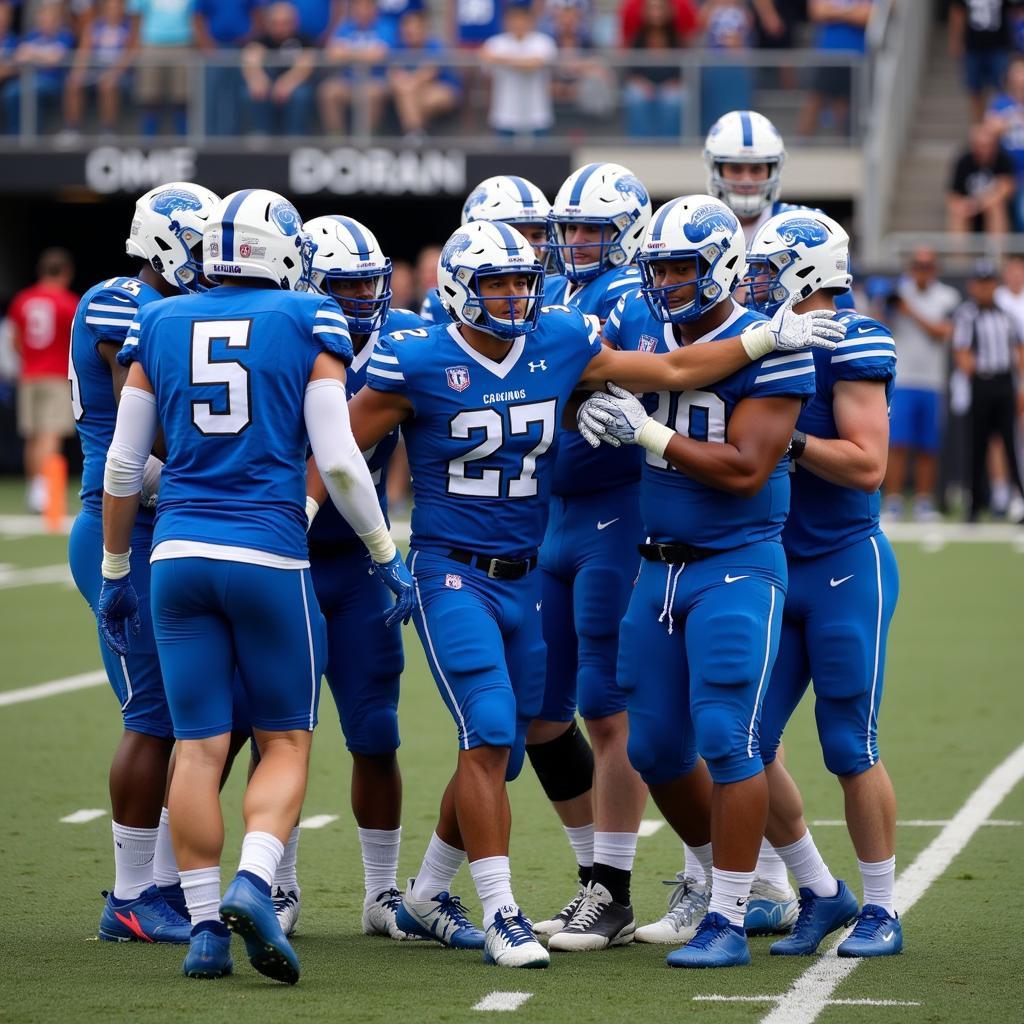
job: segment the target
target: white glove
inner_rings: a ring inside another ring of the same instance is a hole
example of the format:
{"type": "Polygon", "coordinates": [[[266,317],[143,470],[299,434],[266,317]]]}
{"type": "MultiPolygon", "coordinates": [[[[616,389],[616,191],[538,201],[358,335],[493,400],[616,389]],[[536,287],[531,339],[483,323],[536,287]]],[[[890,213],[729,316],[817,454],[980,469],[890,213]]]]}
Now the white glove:
{"type": "Polygon", "coordinates": [[[311,526],[319,510],[320,506],[316,499],[307,494],[305,502],[305,507],[307,522],[307,533],[311,526]]]}
{"type": "Polygon", "coordinates": [[[140,497],[140,504],[147,508],[154,508],[157,503],[162,471],[164,464],[161,460],[151,454],[147,460],[143,470],[142,485],[140,497]]]}
{"type": "Polygon", "coordinates": [[[596,392],[581,407],[577,417],[580,433],[594,447],[601,441],[615,448],[625,444],[638,444],[659,457],[663,456],[665,450],[674,433],[670,428],[653,420],[642,404],[632,393],[610,382],[608,386],[610,393],[596,392]]]}
{"type": "Polygon", "coordinates": [[[792,295],[779,309],[767,324],[762,324],[744,333],[740,338],[750,359],[755,360],[774,351],[793,352],[815,347],[833,351],[846,335],[846,325],[835,320],[838,312],[831,310],[814,310],[801,314],[794,313],[792,308],[797,298],[792,295]]]}

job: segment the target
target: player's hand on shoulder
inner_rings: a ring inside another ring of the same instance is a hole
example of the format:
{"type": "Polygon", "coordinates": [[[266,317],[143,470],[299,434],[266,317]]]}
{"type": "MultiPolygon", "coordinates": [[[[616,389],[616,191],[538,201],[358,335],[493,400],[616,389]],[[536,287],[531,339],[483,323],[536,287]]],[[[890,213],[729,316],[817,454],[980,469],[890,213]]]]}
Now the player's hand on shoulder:
{"type": "Polygon", "coordinates": [[[776,351],[789,352],[815,347],[833,351],[846,335],[846,324],[836,319],[839,314],[833,310],[814,310],[801,314],[794,313],[793,306],[796,300],[795,296],[787,300],[774,315],[768,325],[776,351]]]}
{"type": "Polygon", "coordinates": [[[372,571],[376,577],[390,589],[396,598],[395,606],[386,619],[386,625],[390,627],[399,621],[408,623],[414,608],[415,594],[414,590],[415,582],[400,552],[396,551],[394,555],[386,564],[371,561],[372,571]]]}
{"type": "Polygon", "coordinates": [[[138,597],[129,574],[117,579],[103,578],[97,605],[97,617],[99,630],[104,641],[115,654],[124,657],[130,650],[130,636],[138,636],[141,626],[138,610],[138,597]]]}

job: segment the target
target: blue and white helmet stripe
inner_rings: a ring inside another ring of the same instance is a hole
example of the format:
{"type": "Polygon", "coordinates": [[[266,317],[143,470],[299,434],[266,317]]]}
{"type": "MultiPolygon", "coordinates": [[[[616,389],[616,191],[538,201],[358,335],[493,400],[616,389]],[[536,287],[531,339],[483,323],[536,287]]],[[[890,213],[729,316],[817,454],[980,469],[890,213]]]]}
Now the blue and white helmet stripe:
{"type": "Polygon", "coordinates": [[[232,195],[225,209],[222,222],[223,250],[223,261],[230,262],[235,259],[234,246],[234,221],[242,204],[255,190],[251,189],[246,189],[237,192],[232,195]]]}

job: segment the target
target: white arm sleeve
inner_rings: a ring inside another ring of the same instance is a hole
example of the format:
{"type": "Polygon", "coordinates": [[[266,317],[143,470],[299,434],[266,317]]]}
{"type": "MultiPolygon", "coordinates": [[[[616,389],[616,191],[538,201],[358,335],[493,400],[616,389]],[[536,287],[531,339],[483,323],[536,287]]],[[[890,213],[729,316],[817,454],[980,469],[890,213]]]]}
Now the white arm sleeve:
{"type": "Polygon", "coordinates": [[[143,475],[158,429],[158,421],[155,396],[151,393],[137,388],[125,386],[122,391],[113,439],[107,454],[104,477],[104,490],[115,497],[126,497],[139,494],[142,488],[143,475]]]}
{"type": "Polygon", "coordinates": [[[305,392],[304,415],[307,433],[315,462],[334,504],[366,545],[374,561],[384,564],[393,558],[396,550],[386,525],[367,465],[352,435],[344,387],[340,381],[333,379],[319,379],[308,384],[305,392]]]}

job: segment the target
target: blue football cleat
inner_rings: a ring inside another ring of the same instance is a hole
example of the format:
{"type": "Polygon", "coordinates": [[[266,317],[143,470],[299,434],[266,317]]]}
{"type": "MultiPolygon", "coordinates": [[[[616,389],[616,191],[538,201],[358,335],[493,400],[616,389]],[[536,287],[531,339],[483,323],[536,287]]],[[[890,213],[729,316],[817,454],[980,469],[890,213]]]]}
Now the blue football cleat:
{"type": "Polygon", "coordinates": [[[792,931],[789,936],[772,944],[769,952],[773,955],[812,955],[826,935],[851,923],[857,917],[858,902],[844,882],[838,879],[838,891],[834,897],[817,896],[808,888],[800,888],[800,912],[792,931]]]}
{"type": "Polygon", "coordinates": [[[107,898],[98,929],[98,938],[107,941],[188,944],[191,936],[191,925],[188,919],[183,918],[168,906],[155,886],[150,886],[133,900],[118,900],[110,893],[103,893],[107,898]]]}
{"type": "Polygon", "coordinates": [[[252,966],[267,977],[293,985],[299,980],[300,968],[297,956],[283,933],[270,896],[261,892],[248,878],[237,875],[226,891],[220,906],[220,916],[229,929],[242,937],[252,966]]]}
{"type": "Polygon", "coordinates": [[[485,933],[474,926],[459,898],[444,891],[427,900],[415,900],[412,895],[414,879],[409,879],[406,892],[396,913],[396,922],[398,929],[407,934],[435,940],[450,948],[467,949],[485,949],[485,933]]]}
{"type": "Polygon", "coordinates": [[[186,977],[198,979],[212,979],[230,975],[233,970],[233,961],[230,954],[231,934],[221,935],[207,927],[192,933],[189,950],[183,963],[183,972],[186,977]]]}
{"type": "Polygon", "coordinates": [[[756,936],[787,933],[797,919],[799,908],[796,895],[788,884],[781,888],[764,879],[756,877],[753,881],[745,915],[744,928],[747,934],[756,936]]]}
{"type": "Polygon", "coordinates": [[[713,912],[706,914],[694,935],[687,945],[669,954],[666,961],[670,967],[695,968],[710,968],[748,965],[751,959],[746,934],[742,928],[731,925],[723,915],[713,912]]]}
{"type": "Polygon", "coordinates": [[[902,951],[903,945],[902,927],[897,917],[890,916],[886,910],[878,905],[866,904],[861,911],[851,935],[838,945],[837,954],[841,957],[870,957],[896,955],[902,951]]]}
{"type": "Polygon", "coordinates": [[[187,903],[180,882],[170,886],[158,886],[158,891],[168,905],[186,921],[190,920],[190,915],[187,907],[187,903]]]}

